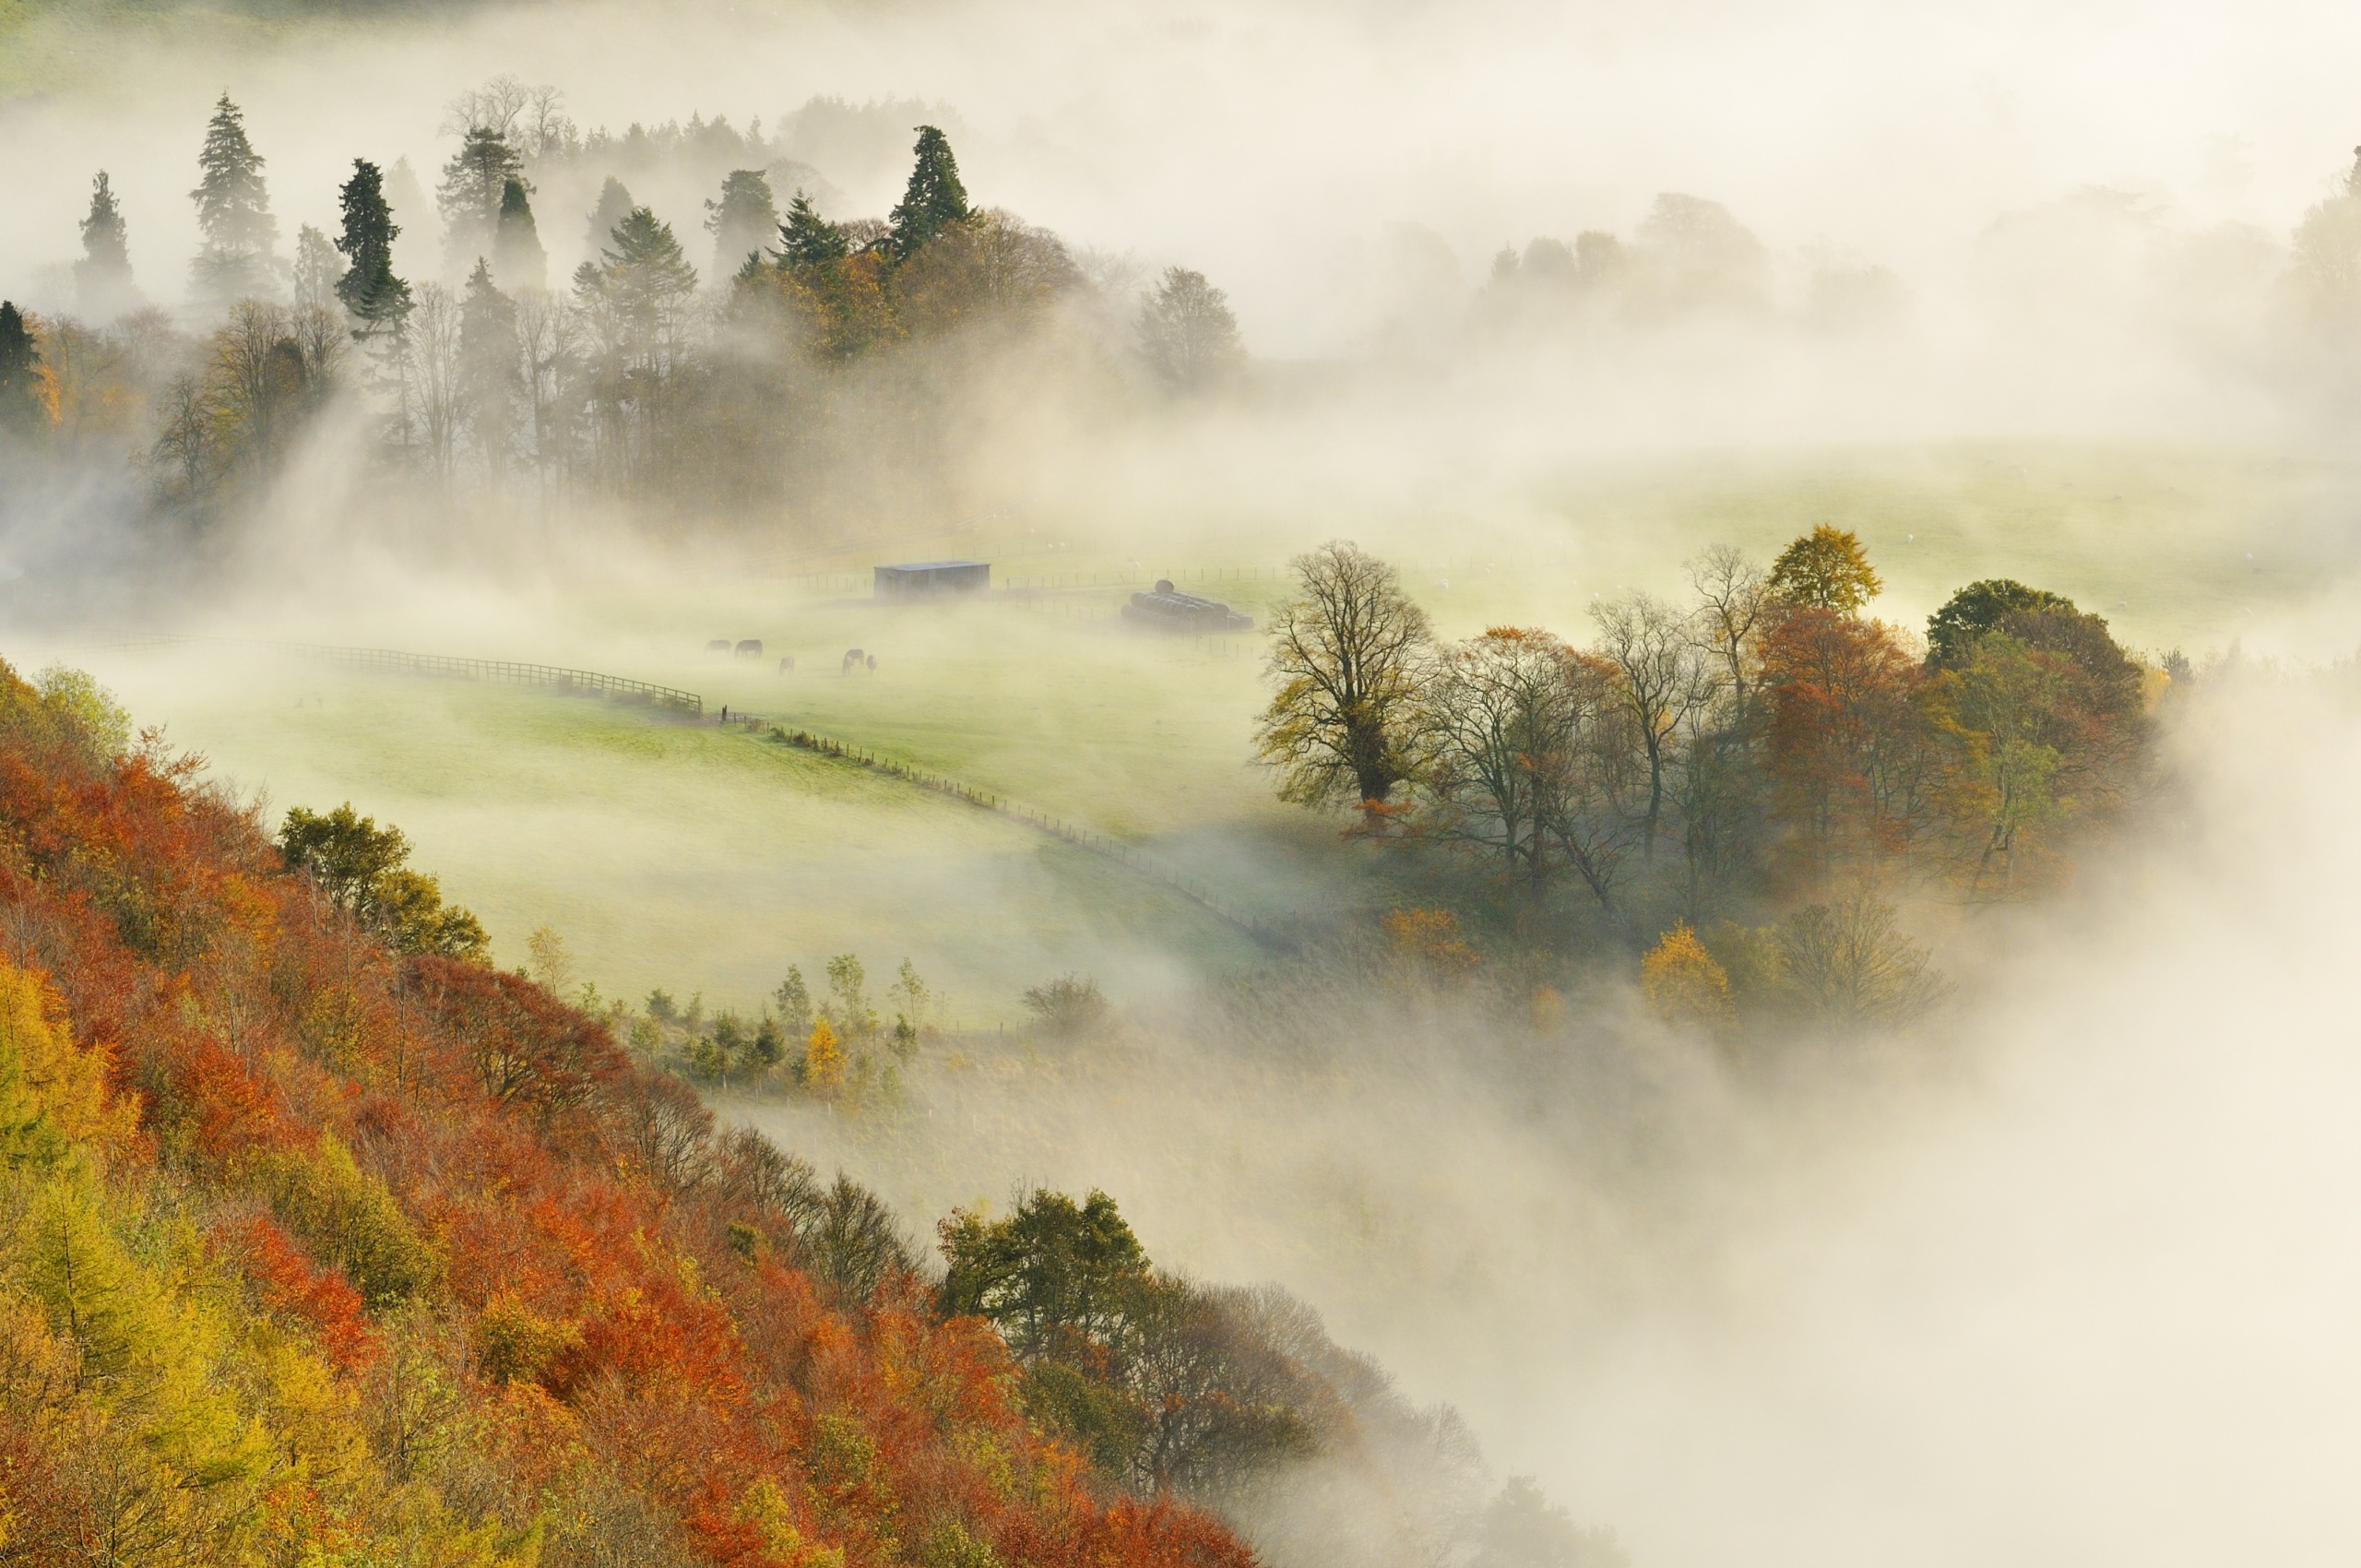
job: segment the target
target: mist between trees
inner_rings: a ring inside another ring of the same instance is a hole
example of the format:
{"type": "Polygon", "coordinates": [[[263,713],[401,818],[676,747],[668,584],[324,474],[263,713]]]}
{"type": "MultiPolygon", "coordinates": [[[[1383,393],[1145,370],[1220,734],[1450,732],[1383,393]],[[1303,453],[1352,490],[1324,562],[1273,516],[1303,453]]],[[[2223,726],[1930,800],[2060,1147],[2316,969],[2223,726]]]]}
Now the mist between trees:
{"type": "MultiPolygon", "coordinates": [[[[1580,647],[1539,627],[1494,627],[1457,643],[1441,644],[1392,567],[1347,542],[1335,542],[1296,562],[1297,592],[1273,617],[1268,671],[1275,690],[1256,733],[1283,800],[1354,814],[1346,832],[1410,859],[1409,874],[1461,904],[1528,968],[1550,969],[1568,944],[1648,950],[1640,972],[1650,1002],[1675,1022],[1717,1033],[1793,1020],[1845,1031],[1910,1022],[1941,992],[1886,898],[1980,901],[2033,894],[2067,874],[2071,852],[2142,803],[2153,787],[2153,731],[2160,707],[2193,673],[2177,651],[2150,664],[2118,647],[2103,619],[2058,595],[2002,578],[1963,587],[1931,617],[1925,639],[1864,613],[1882,584],[1856,537],[1822,524],[1765,564],[1718,546],[1691,562],[1685,603],[1640,593],[1589,603],[1592,638],[1580,647]]],[[[1477,962],[1452,911],[1408,909],[1386,918],[1387,937],[1416,965],[1445,978],[1477,962]]]]}
{"type": "MultiPolygon", "coordinates": [[[[922,516],[954,505],[962,430],[1017,380],[1124,403],[1218,392],[1244,364],[1237,325],[1219,289],[1180,267],[1144,283],[1134,262],[1072,252],[1057,236],[969,198],[946,133],[917,125],[904,196],[884,217],[830,220],[818,204],[842,198],[817,170],[722,122],[584,139],[559,113],[556,92],[503,80],[457,100],[448,128],[459,140],[436,189],[445,258],[439,277],[403,276],[403,234],[424,220],[415,176],[358,158],[340,191],[338,232],[303,226],[282,258],[261,154],[226,94],[208,126],[194,197],[204,239],[183,312],[146,307],[130,272],[124,216],[102,172],[96,179],[77,279],[83,318],[0,321],[0,420],[14,439],[69,460],[141,467],[164,515],[204,524],[255,505],[330,409],[345,411],[350,459],[410,500],[451,515],[516,511],[541,520],[614,510],[658,525],[842,512],[922,516]],[[589,259],[554,279],[535,200],[540,182],[718,151],[763,161],[729,172],[706,207],[710,247],[680,234],[607,173],[589,220],[589,259]]],[[[799,140],[855,163],[901,106],[817,102],[797,117],[799,140]]]]}

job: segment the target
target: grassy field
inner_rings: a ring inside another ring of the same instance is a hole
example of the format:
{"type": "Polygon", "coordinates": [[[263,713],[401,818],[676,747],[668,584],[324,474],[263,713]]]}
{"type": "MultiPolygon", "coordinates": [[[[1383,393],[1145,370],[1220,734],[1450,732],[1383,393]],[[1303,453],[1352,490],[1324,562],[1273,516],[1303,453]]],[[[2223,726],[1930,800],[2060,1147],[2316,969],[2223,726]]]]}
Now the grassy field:
{"type": "Polygon", "coordinates": [[[392,676],[355,675],[188,651],[80,656],[145,719],[165,719],[173,741],[204,753],[225,779],[267,794],[272,816],[288,804],[332,805],[342,800],[404,828],[448,893],[483,916],[504,962],[520,961],[528,932],[548,923],[564,935],[580,974],[611,993],[638,997],[655,984],[742,1006],[765,996],[792,961],[813,975],[830,954],[856,951],[882,983],[905,956],[945,992],[953,1017],[980,1023],[1014,1016],[1020,987],[1073,968],[1098,974],[1115,991],[1136,993],[1169,980],[1179,966],[1235,963],[1252,952],[1247,938],[1157,884],[986,811],[850,766],[712,726],[667,723],[633,709],[523,690],[392,676]]]}
{"type": "MultiPolygon", "coordinates": [[[[350,801],[408,830],[452,894],[481,912],[511,962],[535,925],[563,932],[586,979],[633,996],[658,983],[742,1005],[766,992],[786,967],[851,949],[883,973],[907,956],[944,986],[960,1018],[1007,1019],[1024,985],[1073,968],[1131,997],[1252,956],[1245,937],[1169,889],[1003,816],[733,731],[665,724],[635,711],[523,691],[323,671],[227,652],[79,654],[148,721],[280,805],[350,801]]],[[[1321,820],[1275,803],[1251,754],[1251,723],[1263,697],[1256,640],[1142,636],[1117,615],[1131,583],[1164,572],[1262,615],[1279,588],[1284,559],[1319,533],[1109,542],[1038,519],[1031,533],[909,541],[870,555],[800,564],[796,577],[747,575],[579,588],[421,619],[402,604],[288,636],[575,665],[651,680],[958,778],[1147,850],[1252,915],[1383,905],[1389,895],[1378,860],[1321,820]],[[1034,593],[953,606],[881,607],[863,592],[869,560],[971,553],[1034,593]],[[707,656],[716,637],[762,639],[760,660],[707,656]],[[840,674],[840,655],[857,646],[879,659],[875,673],[840,674]]],[[[2350,651],[2355,530],[2343,525],[2344,470],[2256,457],[2083,448],[1738,457],[1570,476],[1523,513],[1489,521],[1374,517],[1361,537],[1397,562],[1446,636],[1513,621],[1584,636],[1588,598],[1631,586],[1675,593],[1682,559],[1719,539],[1763,554],[1818,520],[1858,529],[1889,581],[1879,612],[1913,624],[1961,581],[2005,574],[2063,590],[2108,613],[2133,646],[2205,652],[2233,640],[2320,658],[2350,651]]]]}

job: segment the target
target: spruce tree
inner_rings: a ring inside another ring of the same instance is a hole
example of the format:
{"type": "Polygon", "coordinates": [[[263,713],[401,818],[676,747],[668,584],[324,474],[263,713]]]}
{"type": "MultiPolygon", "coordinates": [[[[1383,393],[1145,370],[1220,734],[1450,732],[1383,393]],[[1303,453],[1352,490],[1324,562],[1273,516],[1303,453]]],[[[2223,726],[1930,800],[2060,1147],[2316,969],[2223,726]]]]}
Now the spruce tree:
{"type": "Polygon", "coordinates": [[[445,225],[445,244],[448,259],[460,264],[488,256],[492,249],[507,186],[514,182],[529,194],[531,186],[523,180],[523,160],[498,128],[477,125],[467,132],[460,148],[445,166],[436,201],[445,225]]]}
{"type": "Polygon", "coordinates": [[[105,320],[138,303],[127,248],[127,230],[106,172],[101,171],[95,177],[89,208],[80,226],[85,255],[75,264],[78,308],[83,315],[93,320],[105,320]]]}
{"type": "Polygon", "coordinates": [[[295,303],[300,306],[336,310],[340,304],[337,285],[345,267],[332,243],[323,232],[311,224],[300,226],[295,246],[292,279],[295,303]]]}
{"type": "Polygon", "coordinates": [[[199,186],[189,194],[196,206],[203,242],[193,269],[196,291],[207,302],[223,306],[241,299],[268,295],[272,255],[278,233],[262,173],[265,160],[254,148],[246,134],[241,111],[224,93],[218,102],[199,159],[201,176],[199,186]]]}
{"type": "Polygon", "coordinates": [[[938,127],[919,126],[919,137],[914,146],[915,161],[903,199],[890,213],[891,244],[896,257],[906,258],[951,225],[967,220],[971,212],[948,139],[938,127]]]}
{"type": "Polygon", "coordinates": [[[613,243],[615,230],[635,207],[629,192],[618,179],[609,175],[604,182],[598,203],[590,218],[587,249],[595,256],[613,243]]]}
{"type": "Polygon", "coordinates": [[[504,184],[493,247],[493,263],[497,277],[505,282],[510,291],[540,291],[546,286],[547,255],[538,237],[537,224],[529,204],[528,189],[521,180],[512,179],[504,184]]]}
{"type": "Polygon", "coordinates": [[[667,315],[695,289],[696,272],[686,261],[670,226],[658,220],[649,208],[635,207],[613,230],[612,247],[602,252],[604,279],[609,295],[633,330],[651,334],[663,327],[667,315]]]}
{"type": "Polygon", "coordinates": [[[0,430],[30,434],[47,424],[47,410],[41,372],[42,357],[27,321],[12,302],[0,301],[0,430]]]}
{"type": "Polygon", "coordinates": [[[823,266],[847,257],[850,247],[843,230],[821,218],[813,208],[807,194],[799,190],[791,203],[786,220],[779,225],[780,246],[777,255],[783,266],[823,266]]]}
{"type": "Polygon", "coordinates": [[[759,170],[736,170],[726,175],[719,201],[706,201],[706,229],[717,238],[713,275],[725,278],[736,272],[750,255],[759,251],[780,223],[769,182],[759,170]]]}
{"type": "Polygon", "coordinates": [[[392,271],[392,244],[398,232],[385,196],[382,172],[374,164],[356,158],[353,176],[339,189],[343,228],[334,245],[348,260],[350,267],[334,290],[355,321],[354,337],[361,339],[399,334],[413,303],[409,285],[392,271]]]}
{"type": "Polygon", "coordinates": [[[517,404],[524,386],[519,366],[516,306],[495,284],[490,265],[481,258],[469,278],[460,314],[458,368],[459,391],[469,412],[471,432],[488,471],[496,479],[506,471],[513,456],[519,426],[517,404]]]}

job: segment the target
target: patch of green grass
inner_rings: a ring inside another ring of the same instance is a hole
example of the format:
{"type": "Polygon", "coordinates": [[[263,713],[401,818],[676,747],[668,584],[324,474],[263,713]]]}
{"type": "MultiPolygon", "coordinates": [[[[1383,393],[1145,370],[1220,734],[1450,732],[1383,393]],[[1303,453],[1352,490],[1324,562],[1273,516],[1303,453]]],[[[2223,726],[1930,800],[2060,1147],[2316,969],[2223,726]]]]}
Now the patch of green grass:
{"type": "Polygon", "coordinates": [[[1139,993],[1195,967],[1221,967],[1252,955],[1247,938],[1161,885],[980,808],[848,765],[716,727],[670,723],[639,710],[534,691],[391,676],[359,676],[179,649],[172,654],[84,658],[145,720],[168,719],[172,740],[207,754],[218,773],[284,805],[330,806],[346,800],[411,836],[418,863],[485,920],[503,962],[520,961],[527,933],[546,923],[565,936],[582,977],[635,999],[655,984],[744,1007],[765,996],[793,961],[811,978],[832,953],[856,951],[882,981],[906,956],[946,993],[955,1017],[984,1022],[1012,1016],[1022,987],[1069,968],[1092,971],[1118,991],[1139,993]]]}

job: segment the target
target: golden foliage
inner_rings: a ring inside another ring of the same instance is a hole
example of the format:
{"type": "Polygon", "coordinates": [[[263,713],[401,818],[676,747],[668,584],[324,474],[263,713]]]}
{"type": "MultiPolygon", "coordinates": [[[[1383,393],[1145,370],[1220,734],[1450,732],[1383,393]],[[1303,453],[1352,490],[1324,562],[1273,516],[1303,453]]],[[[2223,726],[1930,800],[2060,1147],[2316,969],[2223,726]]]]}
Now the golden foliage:
{"type": "Polygon", "coordinates": [[[1642,959],[1641,986],[1652,1008],[1670,1025],[1718,1032],[1735,1024],[1736,1015],[1727,975],[1699,940],[1686,921],[1676,923],[1642,959]]]}

